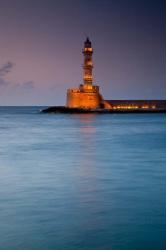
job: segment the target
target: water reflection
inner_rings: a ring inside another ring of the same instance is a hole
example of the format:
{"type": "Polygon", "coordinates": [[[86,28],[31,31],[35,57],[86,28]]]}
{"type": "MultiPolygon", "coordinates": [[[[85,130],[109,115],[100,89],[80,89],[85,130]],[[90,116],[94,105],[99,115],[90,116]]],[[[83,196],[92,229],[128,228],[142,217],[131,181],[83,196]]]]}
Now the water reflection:
{"type": "Polygon", "coordinates": [[[97,144],[96,139],[97,132],[95,123],[96,119],[96,114],[81,114],[74,117],[79,120],[80,143],[82,149],[80,157],[80,160],[78,168],[79,174],[78,171],[76,176],[77,190],[77,208],[80,212],[82,214],[82,218],[78,226],[81,233],[82,231],[82,238],[87,237],[87,232],[91,232],[94,238],[97,236],[96,231],[103,228],[105,223],[102,216],[100,216],[99,213],[102,215],[103,209],[103,205],[101,192],[99,190],[99,185],[100,179],[98,178],[100,169],[98,169],[97,158],[98,150],[96,151],[97,144]],[[95,214],[97,216],[91,216],[95,214]]]}
{"type": "Polygon", "coordinates": [[[96,127],[94,123],[95,121],[96,115],[94,114],[82,114],[76,116],[79,121],[79,126],[80,134],[79,132],[81,146],[83,150],[82,151],[82,156],[81,158],[84,166],[87,166],[92,167],[92,166],[94,163],[95,159],[94,157],[96,152],[95,151],[96,133],[96,127]]]}

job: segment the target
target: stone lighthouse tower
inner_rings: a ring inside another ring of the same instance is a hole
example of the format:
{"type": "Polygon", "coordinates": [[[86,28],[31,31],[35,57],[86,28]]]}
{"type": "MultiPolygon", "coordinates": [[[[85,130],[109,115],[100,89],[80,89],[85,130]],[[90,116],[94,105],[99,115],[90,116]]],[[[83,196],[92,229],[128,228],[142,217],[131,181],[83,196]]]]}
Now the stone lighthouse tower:
{"type": "Polygon", "coordinates": [[[91,45],[91,43],[89,39],[88,37],[84,43],[84,47],[83,51],[84,59],[83,72],[84,88],[87,89],[92,89],[93,78],[92,73],[93,66],[92,59],[93,49],[91,45]]]}
{"type": "Polygon", "coordinates": [[[99,86],[95,85],[93,85],[93,74],[92,76],[93,64],[92,59],[93,49],[90,41],[88,37],[84,43],[83,53],[84,57],[83,72],[83,84],[80,84],[78,88],[72,88],[67,90],[67,97],[66,106],[70,108],[91,109],[95,109],[100,108],[103,102],[102,96],[100,95],[99,90],[99,86]]]}

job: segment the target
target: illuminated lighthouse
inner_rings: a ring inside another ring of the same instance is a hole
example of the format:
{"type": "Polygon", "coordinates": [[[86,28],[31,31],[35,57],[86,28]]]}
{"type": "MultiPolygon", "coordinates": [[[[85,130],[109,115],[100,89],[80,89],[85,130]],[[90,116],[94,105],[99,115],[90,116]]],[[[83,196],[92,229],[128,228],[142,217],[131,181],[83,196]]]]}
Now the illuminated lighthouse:
{"type": "Polygon", "coordinates": [[[84,57],[83,72],[83,84],[80,84],[78,88],[72,88],[67,90],[67,97],[66,106],[70,108],[92,109],[95,109],[100,108],[103,102],[103,99],[99,92],[99,86],[95,85],[93,85],[93,74],[92,76],[93,64],[92,59],[93,49],[90,41],[88,37],[84,43],[83,53],[84,57]]]}
{"type": "Polygon", "coordinates": [[[84,60],[83,71],[84,69],[83,73],[84,87],[88,89],[92,89],[93,77],[92,73],[93,65],[92,59],[93,49],[91,45],[91,43],[89,39],[90,38],[87,38],[84,44],[83,55],[84,53],[84,60]]]}

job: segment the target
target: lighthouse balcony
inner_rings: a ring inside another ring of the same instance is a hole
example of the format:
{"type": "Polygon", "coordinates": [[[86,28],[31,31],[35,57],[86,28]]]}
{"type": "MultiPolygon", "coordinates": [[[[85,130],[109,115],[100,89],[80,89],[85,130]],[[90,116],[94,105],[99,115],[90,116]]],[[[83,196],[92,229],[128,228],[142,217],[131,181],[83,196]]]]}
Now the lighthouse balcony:
{"type": "Polygon", "coordinates": [[[80,93],[80,89],[78,88],[71,88],[67,90],[67,93],[80,93]]]}
{"type": "Polygon", "coordinates": [[[93,85],[88,83],[86,84],[82,84],[79,86],[80,92],[93,93],[99,93],[99,86],[95,85],[93,85]]]}

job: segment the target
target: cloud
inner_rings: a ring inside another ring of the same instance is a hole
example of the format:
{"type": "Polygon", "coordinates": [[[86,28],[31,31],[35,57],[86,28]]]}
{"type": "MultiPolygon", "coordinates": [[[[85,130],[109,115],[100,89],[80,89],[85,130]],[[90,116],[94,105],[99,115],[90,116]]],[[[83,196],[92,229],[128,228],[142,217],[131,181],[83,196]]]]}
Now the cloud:
{"type": "Polygon", "coordinates": [[[8,62],[4,64],[0,69],[0,87],[5,87],[10,85],[10,82],[5,79],[5,76],[9,73],[10,73],[13,67],[13,63],[12,62],[8,62]]]}
{"type": "Polygon", "coordinates": [[[14,85],[13,84],[13,88],[16,90],[26,91],[30,91],[35,88],[35,85],[33,81],[26,81],[28,82],[18,83],[14,85]]]}
{"type": "Polygon", "coordinates": [[[10,73],[13,67],[13,63],[12,62],[8,62],[4,64],[0,69],[0,77],[4,77],[5,76],[9,73],[10,73]]]}
{"type": "Polygon", "coordinates": [[[3,86],[1,87],[5,86],[4,87],[10,85],[10,82],[5,80],[4,78],[0,77],[0,86],[3,86]]]}
{"type": "Polygon", "coordinates": [[[12,90],[21,91],[25,92],[23,91],[32,91],[30,90],[34,89],[35,85],[33,81],[29,81],[21,83],[17,83],[15,84],[11,82],[6,80],[5,77],[11,72],[14,65],[13,63],[9,61],[10,62],[6,62],[1,68],[0,66],[0,87],[8,87],[8,85],[11,89],[12,90]]]}
{"type": "Polygon", "coordinates": [[[31,80],[25,81],[27,80],[20,82],[22,81],[15,82],[13,78],[12,80],[12,76],[9,77],[10,72],[13,70],[13,63],[9,62],[8,62],[1,66],[0,67],[0,104],[3,105],[10,105],[14,103],[17,105],[24,104],[28,105],[32,102],[35,103],[38,97],[38,90],[36,87],[35,83],[31,80]]]}
{"type": "Polygon", "coordinates": [[[24,82],[22,85],[22,86],[24,89],[28,89],[29,90],[34,89],[35,86],[33,85],[35,85],[33,81],[26,81],[28,82],[24,82]]]}

